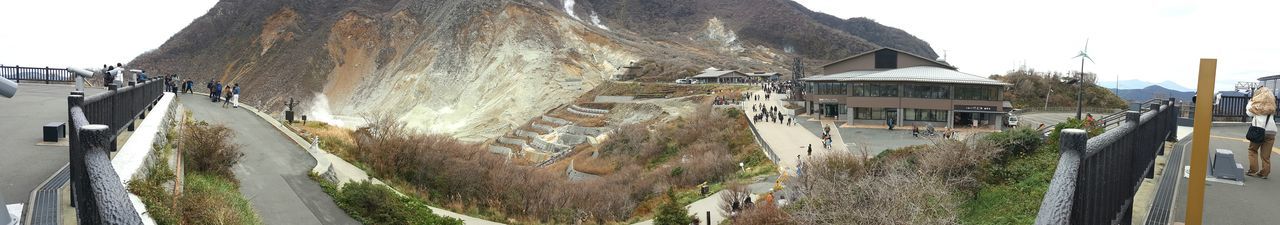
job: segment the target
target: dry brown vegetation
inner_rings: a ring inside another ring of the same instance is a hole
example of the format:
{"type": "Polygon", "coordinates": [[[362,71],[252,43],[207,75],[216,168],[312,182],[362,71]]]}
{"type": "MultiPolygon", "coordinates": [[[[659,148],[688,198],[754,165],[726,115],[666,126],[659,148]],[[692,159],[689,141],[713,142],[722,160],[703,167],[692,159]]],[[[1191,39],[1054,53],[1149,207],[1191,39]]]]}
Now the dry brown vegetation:
{"type": "Polygon", "coordinates": [[[504,156],[488,153],[481,146],[462,142],[447,136],[418,134],[408,130],[393,120],[382,119],[356,131],[354,152],[359,160],[367,164],[374,175],[396,183],[411,184],[408,193],[421,193],[431,201],[462,211],[478,211],[492,219],[516,221],[520,223],[567,223],[580,220],[591,223],[615,222],[646,215],[652,211],[650,202],[663,191],[671,187],[687,189],[703,182],[716,182],[735,178],[736,163],[746,161],[749,167],[770,166],[755,144],[741,114],[703,107],[699,111],[670,123],[655,125],[653,132],[642,125],[626,126],[614,138],[602,145],[599,158],[589,157],[594,148],[575,148],[576,155],[571,156],[577,170],[605,176],[588,181],[570,182],[564,176],[564,167],[536,168],[507,164],[504,156]]]}
{"type": "Polygon", "coordinates": [[[236,164],[243,155],[240,151],[240,146],[229,141],[236,135],[232,130],[222,125],[210,125],[205,122],[199,122],[188,122],[184,124],[179,141],[184,159],[184,165],[193,171],[231,178],[235,177],[230,167],[236,164]]]}
{"type": "Polygon", "coordinates": [[[967,143],[949,140],[929,145],[904,148],[868,160],[864,156],[848,153],[830,154],[805,163],[804,175],[790,181],[788,187],[799,200],[788,207],[793,221],[802,224],[957,224],[960,212],[959,205],[965,195],[959,194],[972,192],[978,184],[976,174],[1003,150],[986,140],[967,143]]]}

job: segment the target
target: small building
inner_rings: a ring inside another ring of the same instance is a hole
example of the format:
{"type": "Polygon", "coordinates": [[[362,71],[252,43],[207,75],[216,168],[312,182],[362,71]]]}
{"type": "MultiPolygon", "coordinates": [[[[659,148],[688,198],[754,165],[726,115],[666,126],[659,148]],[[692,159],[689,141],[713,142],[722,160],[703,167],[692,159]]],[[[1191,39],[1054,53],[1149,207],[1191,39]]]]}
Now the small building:
{"type": "Polygon", "coordinates": [[[713,68],[708,68],[701,73],[692,77],[694,79],[702,83],[745,83],[750,81],[750,77],[735,70],[721,70],[713,68]]]}
{"type": "Polygon", "coordinates": [[[832,62],[823,66],[823,74],[800,79],[806,108],[815,114],[825,117],[833,117],[853,124],[882,125],[893,120],[897,127],[909,129],[911,125],[943,127],[970,127],[976,124],[980,127],[998,129],[1003,125],[1004,118],[1011,109],[1010,104],[1002,99],[1002,92],[1009,84],[976,75],[961,72],[951,65],[892,48],[880,48],[832,62]]]}
{"type": "Polygon", "coordinates": [[[781,73],[775,72],[755,72],[746,74],[745,75],[752,78],[752,81],[757,82],[766,82],[777,81],[781,79],[781,73]]]}

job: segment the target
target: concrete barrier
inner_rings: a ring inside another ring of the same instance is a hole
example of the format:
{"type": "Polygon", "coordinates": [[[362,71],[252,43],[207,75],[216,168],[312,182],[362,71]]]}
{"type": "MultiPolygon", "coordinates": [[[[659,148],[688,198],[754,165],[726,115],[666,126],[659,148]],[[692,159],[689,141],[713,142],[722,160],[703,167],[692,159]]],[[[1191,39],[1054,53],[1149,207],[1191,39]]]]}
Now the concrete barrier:
{"type": "Polygon", "coordinates": [[[526,141],[522,139],[511,138],[503,137],[497,137],[497,142],[504,144],[515,145],[520,146],[527,145],[527,141],[526,141]]]}
{"type": "Polygon", "coordinates": [[[513,132],[516,136],[521,137],[525,137],[533,139],[541,138],[539,134],[531,131],[521,130],[516,130],[513,132]]]}
{"type": "Polygon", "coordinates": [[[574,163],[575,162],[571,161],[569,166],[567,167],[566,172],[569,180],[574,182],[578,181],[582,181],[594,179],[600,176],[596,175],[578,171],[574,168],[574,163]]]}
{"type": "Polygon", "coordinates": [[[576,109],[575,105],[570,107],[571,108],[567,108],[567,111],[573,114],[581,116],[590,117],[602,117],[603,115],[604,114],[593,113],[580,110],[576,109]]]}
{"type": "Polygon", "coordinates": [[[590,136],[598,136],[611,130],[612,129],[601,127],[585,127],[574,125],[570,125],[559,128],[566,133],[581,135],[590,136]]]}
{"type": "Polygon", "coordinates": [[[542,121],[546,121],[557,125],[558,126],[563,126],[571,123],[570,121],[563,119],[545,115],[541,116],[542,121]]]}
{"type": "Polygon", "coordinates": [[[559,152],[567,150],[571,147],[568,146],[549,142],[540,138],[535,138],[528,144],[535,149],[546,152],[559,152]]]}
{"type": "Polygon", "coordinates": [[[610,112],[610,110],[589,108],[576,105],[571,105],[570,108],[573,109],[584,112],[599,114],[606,114],[610,112]]]}
{"type": "MultiPolygon", "coordinates": [[[[154,156],[156,145],[167,145],[169,141],[166,137],[167,128],[174,120],[173,113],[177,104],[173,104],[175,94],[166,92],[147,114],[149,116],[136,126],[134,132],[111,160],[112,166],[119,178],[122,185],[128,186],[128,182],[136,178],[142,178],[149,173],[147,165],[153,164],[157,160],[167,160],[160,157],[154,156]]],[[[155,224],[154,220],[150,217],[145,205],[135,194],[129,192],[128,196],[132,205],[145,224],[155,224]]]]}
{"type": "Polygon", "coordinates": [[[554,132],[555,128],[544,124],[534,123],[531,126],[532,128],[540,130],[545,132],[548,133],[554,132]]]}
{"type": "Polygon", "coordinates": [[[583,143],[587,141],[588,137],[587,136],[572,134],[565,133],[560,135],[557,141],[557,143],[569,146],[575,146],[583,143]]]}

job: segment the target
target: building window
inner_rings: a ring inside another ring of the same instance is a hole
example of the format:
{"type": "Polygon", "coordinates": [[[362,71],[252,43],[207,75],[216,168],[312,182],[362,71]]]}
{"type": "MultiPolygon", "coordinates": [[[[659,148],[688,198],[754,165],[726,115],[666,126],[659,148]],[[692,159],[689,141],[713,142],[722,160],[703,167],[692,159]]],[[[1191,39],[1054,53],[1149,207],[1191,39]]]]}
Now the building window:
{"type": "Polygon", "coordinates": [[[855,107],[857,108],[852,108],[853,112],[853,119],[864,120],[881,120],[885,119],[885,112],[884,108],[867,108],[855,107]]]}
{"type": "Polygon", "coordinates": [[[845,83],[812,83],[815,90],[815,94],[820,95],[848,95],[848,85],[845,83]]]}
{"type": "Polygon", "coordinates": [[[948,86],[936,85],[904,85],[905,89],[904,93],[905,97],[916,98],[941,99],[946,99],[950,98],[950,89],[948,86]]]}
{"type": "Polygon", "coordinates": [[[875,69],[894,69],[898,68],[897,57],[898,59],[898,53],[894,51],[888,50],[883,50],[875,53],[875,69]]]}
{"type": "Polygon", "coordinates": [[[887,84],[865,83],[854,83],[852,86],[851,96],[862,97],[897,97],[899,92],[897,84],[887,84]]]}
{"type": "Polygon", "coordinates": [[[904,114],[904,120],[909,121],[915,121],[938,122],[946,122],[947,120],[948,110],[917,109],[905,109],[904,114]]]}
{"type": "Polygon", "coordinates": [[[999,93],[998,92],[998,88],[993,86],[977,86],[962,85],[954,87],[955,95],[955,99],[960,100],[975,100],[994,101],[998,100],[999,93]]]}

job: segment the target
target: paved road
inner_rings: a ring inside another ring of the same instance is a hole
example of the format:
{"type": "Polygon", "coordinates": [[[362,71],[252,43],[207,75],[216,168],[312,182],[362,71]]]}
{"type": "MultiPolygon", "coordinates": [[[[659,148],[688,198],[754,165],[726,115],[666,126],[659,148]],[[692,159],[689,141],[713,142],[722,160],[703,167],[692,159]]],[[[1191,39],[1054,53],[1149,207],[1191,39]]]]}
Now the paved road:
{"type": "MultiPolygon", "coordinates": [[[[0,195],[5,202],[1,205],[28,201],[32,190],[69,161],[68,149],[67,145],[55,146],[45,146],[35,145],[42,139],[41,127],[49,122],[66,122],[68,118],[67,97],[74,88],[70,85],[50,85],[21,83],[15,98],[0,98],[0,147],[0,182],[0,195]]],[[[106,91],[92,88],[85,91],[91,95],[106,91]]]]}
{"type": "MultiPolygon", "coordinates": [[[[1075,112],[1064,113],[1066,112],[1033,112],[1019,115],[1020,120],[1019,123],[1019,127],[1026,127],[1035,128],[1042,123],[1049,127],[1065,121],[1070,118],[1075,118],[1075,112]]],[[[1101,116],[1095,115],[1095,119],[1101,116]]]]}
{"type": "MultiPolygon", "coordinates": [[[[1273,147],[1271,154],[1273,174],[1270,179],[1260,179],[1252,177],[1246,177],[1243,186],[1213,182],[1207,182],[1205,189],[1205,201],[1203,211],[1204,224],[1276,224],[1280,219],[1280,214],[1276,213],[1280,208],[1280,178],[1276,172],[1280,172],[1280,165],[1274,162],[1280,162],[1280,149],[1273,147]]],[[[1210,153],[1218,149],[1226,149],[1234,152],[1236,161],[1247,169],[1248,165],[1247,142],[1242,139],[1247,127],[1241,126],[1233,127],[1212,127],[1209,149],[1210,153]]],[[[1187,179],[1183,178],[1179,180],[1177,195],[1170,221],[1185,221],[1187,179]]],[[[1190,157],[1190,139],[1179,143],[1174,147],[1184,151],[1184,166],[1189,165],[1190,157]]]]}
{"type": "Polygon", "coordinates": [[[225,125],[232,129],[236,135],[234,141],[241,146],[244,156],[234,170],[241,183],[241,192],[248,198],[266,224],[360,224],[335,205],[331,197],[322,191],[318,184],[311,180],[307,174],[315,164],[314,158],[297,145],[255,114],[243,109],[221,108],[221,104],[209,102],[206,96],[180,95],[180,103],[192,112],[194,119],[225,125]]]}

